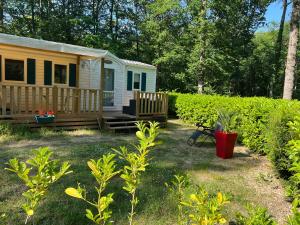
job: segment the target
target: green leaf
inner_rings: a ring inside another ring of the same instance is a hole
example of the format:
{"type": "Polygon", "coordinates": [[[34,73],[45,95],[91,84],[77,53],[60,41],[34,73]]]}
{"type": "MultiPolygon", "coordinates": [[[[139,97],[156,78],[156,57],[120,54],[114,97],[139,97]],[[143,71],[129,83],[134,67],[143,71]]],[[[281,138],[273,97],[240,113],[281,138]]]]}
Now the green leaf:
{"type": "Polygon", "coordinates": [[[76,198],[83,199],[83,196],[82,195],[77,189],[73,188],[67,188],[66,190],[65,188],[65,193],[70,196],[76,198]]]}

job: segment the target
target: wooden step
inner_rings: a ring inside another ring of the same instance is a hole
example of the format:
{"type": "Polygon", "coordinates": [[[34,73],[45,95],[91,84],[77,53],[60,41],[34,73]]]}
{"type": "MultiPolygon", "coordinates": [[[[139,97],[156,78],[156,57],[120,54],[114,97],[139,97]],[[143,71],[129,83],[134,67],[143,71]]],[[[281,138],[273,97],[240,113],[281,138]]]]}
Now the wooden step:
{"type": "Polygon", "coordinates": [[[31,124],[28,124],[31,128],[36,127],[63,127],[72,125],[73,126],[79,126],[94,125],[98,125],[97,121],[80,121],[78,122],[65,122],[55,123],[57,122],[42,124],[35,123],[31,124]]]}
{"type": "Polygon", "coordinates": [[[109,122],[105,121],[104,123],[108,125],[123,124],[133,123],[137,123],[139,121],[123,121],[109,122]]]}
{"type": "Polygon", "coordinates": [[[108,129],[113,130],[119,130],[134,129],[138,127],[135,126],[122,126],[118,127],[107,127],[108,129]]]}

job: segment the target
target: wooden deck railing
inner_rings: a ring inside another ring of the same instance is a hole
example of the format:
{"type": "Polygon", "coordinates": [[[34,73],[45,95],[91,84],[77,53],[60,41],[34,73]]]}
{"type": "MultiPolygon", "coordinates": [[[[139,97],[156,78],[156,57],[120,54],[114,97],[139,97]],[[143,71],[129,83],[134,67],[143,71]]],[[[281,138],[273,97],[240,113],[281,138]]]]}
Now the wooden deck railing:
{"type": "Polygon", "coordinates": [[[102,114],[102,91],[98,89],[88,89],[65,87],[57,87],[26,85],[16,84],[12,85],[0,84],[0,116],[25,115],[35,114],[42,111],[48,111],[50,110],[57,114],[102,114]]]}
{"type": "Polygon", "coordinates": [[[166,93],[161,93],[155,92],[157,93],[143,92],[137,91],[134,93],[134,97],[136,101],[136,113],[137,117],[143,116],[158,115],[163,115],[167,116],[168,112],[168,94],[166,93]]]}

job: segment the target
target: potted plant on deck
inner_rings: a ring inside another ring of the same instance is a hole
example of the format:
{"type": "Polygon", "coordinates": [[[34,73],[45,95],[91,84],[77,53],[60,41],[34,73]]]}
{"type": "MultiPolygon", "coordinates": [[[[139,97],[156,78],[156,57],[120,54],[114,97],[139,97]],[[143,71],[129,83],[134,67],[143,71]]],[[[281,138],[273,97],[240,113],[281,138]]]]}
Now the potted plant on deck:
{"type": "Polygon", "coordinates": [[[35,115],[35,118],[36,122],[40,124],[51,123],[54,121],[55,117],[55,115],[53,111],[41,112],[43,111],[39,112],[39,115],[35,115]]]}
{"type": "Polygon", "coordinates": [[[222,130],[220,130],[216,131],[215,135],[216,141],[216,155],[221,158],[225,159],[230,158],[233,156],[234,147],[237,139],[238,134],[234,130],[235,125],[236,125],[238,118],[235,112],[231,112],[227,110],[223,110],[218,112],[218,121],[222,126],[222,130]]]}

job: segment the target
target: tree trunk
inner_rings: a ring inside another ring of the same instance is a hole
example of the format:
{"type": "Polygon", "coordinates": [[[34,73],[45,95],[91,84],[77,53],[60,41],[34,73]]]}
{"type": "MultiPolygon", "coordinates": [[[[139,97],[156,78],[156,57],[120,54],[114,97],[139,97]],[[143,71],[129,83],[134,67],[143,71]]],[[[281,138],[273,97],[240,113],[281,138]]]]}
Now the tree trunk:
{"type": "Polygon", "coordinates": [[[110,31],[112,40],[114,41],[114,23],[113,19],[114,7],[114,0],[111,0],[110,13],[110,31]]]}
{"type": "Polygon", "coordinates": [[[4,30],[4,0],[0,0],[0,32],[3,32],[4,30]]]}
{"type": "MultiPolygon", "coordinates": [[[[199,53],[199,66],[200,68],[198,70],[198,94],[203,94],[204,86],[204,81],[203,83],[204,75],[204,71],[203,66],[205,58],[205,53],[206,39],[205,35],[201,32],[199,34],[199,42],[202,43],[202,47],[199,53]]],[[[203,19],[204,21],[206,16],[207,10],[207,0],[204,1],[203,0],[201,6],[200,4],[199,17],[199,26],[205,26],[202,22],[203,19]]],[[[201,31],[203,31],[202,29],[201,31]]]]}
{"type": "Polygon", "coordinates": [[[274,97],[274,86],[276,79],[277,76],[278,78],[278,74],[280,67],[280,58],[282,50],[282,45],[284,26],[287,8],[287,0],[282,0],[282,5],[283,9],[281,18],[280,25],[277,37],[276,45],[275,45],[274,64],[274,75],[273,73],[271,78],[270,85],[270,91],[269,93],[270,97],[274,97]]]}
{"type": "Polygon", "coordinates": [[[290,31],[289,42],[287,58],[286,64],[285,75],[284,87],[283,98],[286,99],[292,99],[294,84],[294,79],[296,63],[296,56],[298,40],[299,32],[300,9],[300,0],[294,0],[293,3],[292,17],[290,23],[290,31]]]}
{"type": "Polygon", "coordinates": [[[32,0],[30,2],[31,8],[30,6],[31,10],[31,26],[32,36],[34,37],[36,36],[36,32],[35,17],[35,2],[36,1],[32,0]]]}
{"type": "Polygon", "coordinates": [[[204,85],[202,80],[199,79],[198,82],[198,94],[203,94],[204,85]]]}

